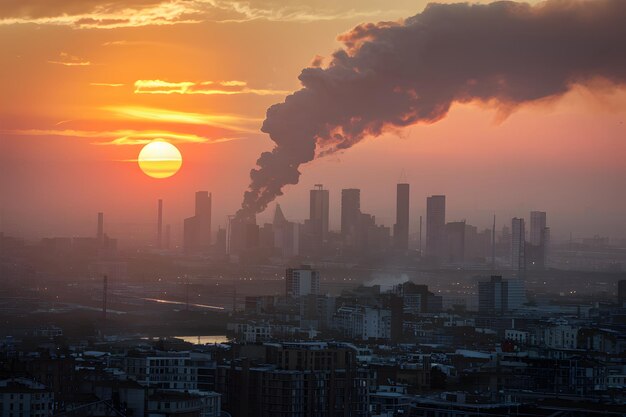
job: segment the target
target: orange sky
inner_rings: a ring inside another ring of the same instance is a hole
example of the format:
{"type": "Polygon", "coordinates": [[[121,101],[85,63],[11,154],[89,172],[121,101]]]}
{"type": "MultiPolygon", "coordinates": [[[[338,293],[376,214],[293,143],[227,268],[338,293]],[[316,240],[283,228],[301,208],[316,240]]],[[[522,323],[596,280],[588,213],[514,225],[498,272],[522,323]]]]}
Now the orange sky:
{"type": "MultiPolygon", "coordinates": [[[[339,6],[330,1],[234,2],[132,0],[127,2],[16,0],[0,5],[0,205],[4,232],[34,237],[93,233],[97,211],[105,211],[107,224],[154,223],[157,197],[165,199],[165,217],[177,233],[183,218],[192,214],[194,190],[208,190],[213,193],[214,229],[237,210],[259,153],[272,148],[272,142],[258,130],[268,107],[299,87],[297,76],[317,55],[328,56],[340,46],[335,37],[363,21],[396,20],[420,12],[426,1],[348,1],[339,6]],[[168,179],[152,179],[141,172],[134,161],[143,143],[157,137],[168,139],[180,149],[184,161],[179,173],[168,179]]],[[[412,221],[414,232],[428,194],[448,195],[448,220],[466,219],[469,223],[487,227],[494,210],[502,223],[513,216],[529,216],[530,209],[547,210],[554,237],[581,236],[595,233],[626,238],[626,90],[608,91],[579,87],[556,102],[523,107],[499,123],[490,107],[477,104],[456,105],[445,119],[433,125],[419,125],[358,144],[344,153],[314,161],[303,168],[301,181],[278,200],[289,219],[304,220],[308,209],[308,189],[318,182],[331,189],[331,226],[338,228],[340,188],[362,187],[362,208],[389,226],[393,224],[395,184],[403,171],[412,188],[412,221]]]]}

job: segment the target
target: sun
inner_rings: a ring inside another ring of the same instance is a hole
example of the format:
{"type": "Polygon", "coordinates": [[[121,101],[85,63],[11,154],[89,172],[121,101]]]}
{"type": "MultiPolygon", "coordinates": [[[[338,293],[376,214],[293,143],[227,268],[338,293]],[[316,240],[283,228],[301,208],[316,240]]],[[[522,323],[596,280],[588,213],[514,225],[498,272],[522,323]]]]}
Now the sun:
{"type": "Polygon", "coordinates": [[[165,178],[170,177],[177,173],[182,164],[182,156],[179,150],[172,144],[163,140],[155,139],[143,147],[140,152],[138,158],[138,164],[142,171],[147,175],[154,178],[165,178]]]}

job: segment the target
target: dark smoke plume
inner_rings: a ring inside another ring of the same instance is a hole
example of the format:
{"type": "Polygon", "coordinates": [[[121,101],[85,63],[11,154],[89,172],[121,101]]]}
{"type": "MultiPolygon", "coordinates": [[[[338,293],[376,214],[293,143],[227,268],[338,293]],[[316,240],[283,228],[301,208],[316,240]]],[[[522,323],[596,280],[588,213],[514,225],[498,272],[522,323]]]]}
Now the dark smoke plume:
{"type": "Polygon", "coordinates": [[[327,68],[304,68],[299,78],[304,88],[287,97],[284,102],[269,107],[262,129],[277,144],[272,151],[263,153],[251,173],[251,184],[244,196],[240,217],[249,217],[264,210],[271,201],[280,196],[285,185],[298,183],[299,166],[314,159],[350,147],[368,136],[377,136],[389,130],[421,122],[431,123],[444,118],[453,102],[483,101],[507,113],[522,104],[564,94],[575,84],[585,84],[598,78],[618,85],[626,82],[626,0],[549,0],[536,6],[512,2],[498,2],[486,5],[452,4],[430,4],[423,12],[400,23],[362,24],[340,38],[346,47],[335,52],[327,68]]]}

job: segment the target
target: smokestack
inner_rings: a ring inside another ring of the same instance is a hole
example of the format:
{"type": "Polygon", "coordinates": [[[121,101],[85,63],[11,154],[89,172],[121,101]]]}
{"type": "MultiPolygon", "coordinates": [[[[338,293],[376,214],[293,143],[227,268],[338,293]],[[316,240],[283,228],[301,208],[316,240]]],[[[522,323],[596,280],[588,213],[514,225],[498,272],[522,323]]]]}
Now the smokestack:
{"type": "Polygon", "coordinates": [[[263,211],[276,197],[282,195],[284,185],[299,183],[300,166],[318,157],[347,149],[368,137],[376,137],[386,132],[418,123],[433,123],[445,117],[453,103],[481,102],[495,108],[502,118],[524,104],[562,96],[574,86],[588,84],[600,79],[605,87],[626,83],[626,24],[626,0],[569,1],[548,0],[533,6],[525,3],[500,1],[489,4],[429,4],[423,12],[403,21],[362,24],[338,38],[345,46],[333,54],[327,67],[306,67],[299,76],[302,88],[268,109],[262,129],[276,143],[273,150],[261,154],[250,174],[251,181],[237,217],[248,217],[263,211]]]}
{"type": "Polygon", "coordinates": [[[158,199],[158,206],[157,233],[157,248],[160,249],[162,248],[162,209],[163,203],[162,199],[158,199]]]}
{"type": "Polygon", "coordinates": [[[104,220],[103,219],[103,212],[98,212],[97,219],[98,219],[97,230],[97,238],[99,242],[102,242],[104,237],[104,233],[103,224],[104,220]]]}

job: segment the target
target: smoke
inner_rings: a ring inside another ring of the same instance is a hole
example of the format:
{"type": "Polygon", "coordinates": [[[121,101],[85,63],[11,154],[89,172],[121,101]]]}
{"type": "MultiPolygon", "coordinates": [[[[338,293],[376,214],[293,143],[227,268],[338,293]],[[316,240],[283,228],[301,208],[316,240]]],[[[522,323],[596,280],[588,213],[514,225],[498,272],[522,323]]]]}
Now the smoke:
{"type": "Polygon", "coordinates": [[[349,148],[363,139],[419,122],[432,123],[445,117],[453,102],[481,101],[495,107],[501,114],[508,114],[522,104],[563,95],[575,84],[586,84],[599,79],[614,85],[626,82],[626,0],[549,0],[534,6],[524,3],[498,2],[487,5],[453,4],[429,4],[423,12],[404,21],[360,25],[339,38],[345,46],[334,53],[326,69],[316,66],[303,69],[299,77],[303,87],[278,104],[269,107],[262,129],[276,144],[274,149],[261,155],[251,173],[251,183],[238,216],[250,216],[263,211],[272,200],[281,195],[284,185],[298,183],[300,165],[319,157],[349,148]]]}

